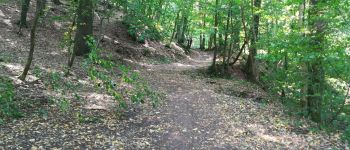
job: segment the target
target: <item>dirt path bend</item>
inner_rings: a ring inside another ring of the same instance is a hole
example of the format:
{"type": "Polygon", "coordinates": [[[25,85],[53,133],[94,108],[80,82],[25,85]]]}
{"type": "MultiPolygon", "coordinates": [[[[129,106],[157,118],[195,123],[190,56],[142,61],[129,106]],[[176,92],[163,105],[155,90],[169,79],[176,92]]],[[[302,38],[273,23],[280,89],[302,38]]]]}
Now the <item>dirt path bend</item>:
{"type": "Polygon", "coordinates": [[[209,54],[200,52],[198,56],[185,63],[178,63],[150,66],[146,67],[147,71],[143,73],[150,82],[152,86],[166,94],[166,99],[163,106],[157,109],[154,114],[153,119],[147,120],[159,120],[155,122],[149,121],[144,130],[135,134],[126,134],[130,137],[141,137],[149,143],[149,148],[160,149],[313,149],[336,148],[343,149],[341,142],[336,138],[318,134],[313,134],[303,127],[291,126],[295,120],[283,114],[280,106],[273,104],[265,104],[256,102],[252,99],[233,96],[232,92],[244,90],[250,84],[241,80],[214,79],[205,77],[198,74],[198,71],[210,65],[211,57],[209,54]]]}

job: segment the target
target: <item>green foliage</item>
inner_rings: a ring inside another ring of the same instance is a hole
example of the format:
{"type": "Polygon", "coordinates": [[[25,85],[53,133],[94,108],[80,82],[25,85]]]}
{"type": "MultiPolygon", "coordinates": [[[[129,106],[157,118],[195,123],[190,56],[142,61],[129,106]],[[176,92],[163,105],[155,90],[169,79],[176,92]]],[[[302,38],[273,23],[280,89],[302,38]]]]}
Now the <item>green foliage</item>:
{"type": "MultiPolygon", "coordinates": [[[[342,139],[346,141],[350,141],[350,125],[349,125],[345,131],[342,137],[342,139]]],[[[350,142],[349,142],[348,146],[350,146],[350,142]]]]}
{"type": "Polygon", "coordinates": [[[57,100],[57,105],[61,111],[65,113],[69,112],[70,106],[70,101],[67,99],[64,98],[62,99],[58,101],[57,100]]]}
{"type": "Polygon", "coordinates": [[[9,0],[0,0],[0,6],[6,3],[9,3],[7,2],[11,0],[9,0]]]}
{"type": "Polygon", "coordinates": [[[101,119],[99,117],[89,116],[83,114],[79,112],[78,111],[75,115],[77,120],[78,120],[79,123],[84,124],[93,123],[97,123],[101,122],[101,119]]]}
{"type": "Polygon", "coordinates": [[[153,92],[146,82],[142,79],[138,73],[131,70],[132,69],[121,64],[118,68],[121,73],[119,80],[121,81],[120,84],[127,84],[132,86],[132,89],[126,91],[126,95],[121,94],[120,90],[118,88],[118,82],[112,77],[116,74],[109,74],[117,65],[111,61],[106,59],[101,56],[102,50],[98,48],[95,40],[91,37],[87,37],[87,42],[91,50],[89,57],[85,60],[84,67],[86,69],[91,80],[95,81],[97,88],[98,88],[104,91],[108,94],[114,97],[115,101],[117,102],[119,106],[118,111],[124,110],[128,108],[128,103],[124,96],[130,97],[132,104],[141,104],[145,103],[146,99],[149,99],[154,107],[158,104],[160,95],[155,92],[153,92]]]}
{"type": "MultiPolygon", "coordinates": [[[[345,131],[349,123],[340,117],[341,113],[350,118],[345,109],[346,92],[350,82],[350,75],[349,62],[350,56],[347,52],[349,40],[349,29],[346,24],[350,21],[343,19],[349,17],[341,11],[349,9],[349,5],[339,1],[322,1],[315,9],[324,9],[321,14],[309,17],[311,8],[306,7],[304,19],[299,17],[296,12],[301,13],[301,1],[279,2],[281,3],[269,2],[262,12],[262,18],[261,22],[267,24],[267,28],[262,28],[258,46],[261,50],[257,58],[261,62],[261,67],[263,71],[262,81],[269,89],[273,93],[281,97],[282,102],[295,114],[302,115],[306,117],[310,117],[309,103],[305,102],[308,97],[320,97],[320,106],[318,110],[320,113],[321,125],[345,131]],[[324,32],[320,33],[313,31],[315,27],[311,24],[316,20],[321,20],[328,24],[324,32]],[[308,89],[313,89],[322,86],[322,92],[316,92],[310,96],[308,89]],[[322,85],[313,82],[315,78],[321,80],[322,85]],[[315,44],[315,38],[319,43],[315,44]],[[324,33],[324,39],[321,38],[324,33]]],[[[344,132],[344,136],[347,137],[347,132],[344,132]]]]}
{"type": "Polygon", "coordinates": [[[134,40],[135,40],[144,44],[145,40],[160,40],[161,38],[161,36],[159,32],[154,26],[151,21],[135,21],[140,18],[131,18],[129,23],[129,21],[126,22],[128,26],[128,32],[134,40]],[[132,20],[134,20],[134,21],[130,21],[132,20]]]}
{"type": "Polygon", "coordinates": [[[159,13],[157,9],[161,9],[159,5],[157,4],[156,0],[150,0],[146,2],[145,2],[141,0],[133,0],[132,2],[128,2],[127,5],[128,9],[128,13],[124,21],[128,26],[128,31],[129,33],[134,39],[135,40],[139,42],[143,42],[146,40],[161,40],[163,36],[162,36],[160,31],[158,27],[159,27],[157,20],[157,19],[153,18],[159,13]]]}
{"type": "Polygon", "coordinates": [[[71,107],[71,100],[70,100],[65,97],[69,95],[73,97],[78,101],[82,100],[81,99],[81,97],[76,92],[80,85],[79,83],[74,83],[68,79],[66,79],[62,73],[53,71],[54,72],[46,72],[38,67],[33,68],[33,73],[36,77],[44,79],[44,83],[47,89],[55,92],[60,95],[53,97],[51,97],[51,100],[60,111],[64,113],[68,113],[70,111],[71,107]]]}
{"type": "Polygon", "coordinates": [[[48,118],[48,114],[49,114],[48,110],[41,108],[40,107],[37,111],[37,112],[42,118],[46,120],[48,118]]]}
{"type": "Polygon", "coordinates": [[[0,116],[1,122],[5,121],[2,119],[6,117],[18,118],[23,116],[23,115],[20,111],[15,101],[14,100],[15,92],[14,85],[13,85],[11,80],[5,77],[0,76],[0,116]]]}

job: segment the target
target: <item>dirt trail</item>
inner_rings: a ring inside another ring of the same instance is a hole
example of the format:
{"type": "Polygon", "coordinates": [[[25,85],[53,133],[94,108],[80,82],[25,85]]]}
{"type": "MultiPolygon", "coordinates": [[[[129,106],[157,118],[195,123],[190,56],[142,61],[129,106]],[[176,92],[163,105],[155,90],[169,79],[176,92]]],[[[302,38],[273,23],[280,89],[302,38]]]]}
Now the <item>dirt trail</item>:
{"type": "Polygon", "coordinates": [[[287,122],[293,122],[292,118],[285,116],[282,112],[280,106],[273,104],[265,104],[254,102],[253,98],[249,99],[236,97],[221,91],[224,87],[233,87],[229,90],[235,90],[243,88],[250,85],[239,80],[215,79],[207,78],[198,74],[198,71],[210,65],[211,56],[206,53],[200,52],[198,56],[184,63],[178,63],[150,66],[146,67],[148,71],[144,73],[146,77],[155,88],[166,93],[166,102],[158,111],[159,128],[162,131],[152,135],[150,139],[151,147],[158,149],[311,149],[319,149],[336,147],[342,149],[337,140],[327,136],[308,133],[307,129],[300,127],[290,127],[287,122]]]}

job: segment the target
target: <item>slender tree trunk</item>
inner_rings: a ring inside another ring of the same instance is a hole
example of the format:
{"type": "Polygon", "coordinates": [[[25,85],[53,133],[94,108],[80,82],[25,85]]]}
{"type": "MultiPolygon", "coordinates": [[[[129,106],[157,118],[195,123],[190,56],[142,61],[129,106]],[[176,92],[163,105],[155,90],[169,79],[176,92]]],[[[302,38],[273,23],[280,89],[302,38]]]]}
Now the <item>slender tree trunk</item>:
{"type": "MultiPolygon", "coordinates": [[[[241,14],[241,19],[244,33],[245,37],[244,38],[244,42],[241,48],[240,49],[239,53],[237,55],[232,64],[229,65],[234,65],[238,60],[240,56],[243,52],[245,47],[246,47],[247,44],[249,48],[249,46],[248,33],[245,21],[244,11],[244,7],[242,3],[240,12],[241,14]]],[[[238,39],[239,41],[239,38],[238,39]]]]}
{"type": "Polygon", "coordinates": [[[178,42],[180,45],[184,45],[185,41],[185,35],[187,28],[188,18],[187,14],[184,13],[182,17],[182,22],[180,26],[180,30],[179,28],[180,31],[178,35],[178,42]]]}
{"type": "Polygon", "coordinates": [[[208,46],[208,50],[212,50],[213,42],[213,38],[214,34],[210,34],[209,37],[208,46]]]}
{"type": "Polygon", "coordinates": [[[174,26],[171,38],[169,43],[170,45],[173,40],[175,36],[176,30],[178,25],[178,21],[180,13],[180,10],[177,14],[177,16],[174,22],[174,26]]]}
{"type": "Polygon", "coordinates": [[[68,34],[69,38],[68,49],[69,56],[68,61],[68,69],[65,75],[68,76],[70,73],[71,68],[72,68],[75,57],[74,49],[72,50],[71,51],[72,45],[73,43],[74,45],[74,40],[72,38],[72,33],[74,29],[74,28],[76,25],[76,16],[74,16],[73,19],[71,26],[69,29],[68,34]]]}
{"type": "Polygon", "coordinates": [[[36,12],[33,25],[31,29],[30,36],[30,49],[26,64],[24,69],[22,73],[19,77],[20,80],[25,81],[25,79],[27,75],[31,65],[33,58],[34,50],[35,46],[36,32],[37,27],[40,16],[43,14],[43,10],[45,5],[45,0],[37,0],[37,5],[36,12]]]}
{"type": "MultiPolygon", "coordinates": [[[[253,8],[252,7],[253,18],[252,26],[252,30],[251,43],[249,50],[249,54],[247,64],[246,63],[247,68],[246,68],[248,79],[252,80],[253,81],[258,81],[258,73],[256,64],[256,60],[255,58],[257,54],[257,48],[256,44],[258,40],[259,28],[260,17],[258,13],[257,15],[253,8]]],[[[261,8],[261,0],[252,0],[252,6],[254,6],[256,8],[261,8]]]]}
{"type": "MultiPolygon", "coordinates": [[[[228,60],[230,64],[231,65],[230,61],[233,56],[233,51],[237,51],[239,52],[237,56],[239,58],[245,47],[246,42],[246,38],[248,38],[249,37],[244,37],[244,42],[242,50],[240,48],[240,38],[241,24],[243,24],[244,20],[244,16],[242,12],[244,10],[242,10],[243,8],[242,7],[240,11],[242,15],[241,21],[238,21],[234,22],[233,20],[233,16],[231,19],[231,25],[233,30],[232,31],[232,42],[230,48],[231,48],[229,52],[229,60],[228,60]]],[[[240,18],[236,15],[235,19],[239,19],[240,18]]],[[[236,61],[233,64],[239,59],[233,59],[236,61]]],[[[245,32],[244,26],[244,29],[244,34],[245,32]]],[[[245,24],[244,25],[245,27],[245,24]]]]}
{"type": "Polygon", "coordinates": [[[228,53],[229,49],[227,48],[228,42],[229,28],[231,17],[231,11],[232,3],[230,3],[229,7],[230,5],[227,15],[226,26],[225,33],[224,42],[223,51],[224,49],[223,56],[223,70],[225,71],[227,69],[229,62],[228,63],[229,59],[228,53]]]}
{"type": "MultiPolygon", "coordinates": [[[[325,85],[323,63],[322,55],[318,55],[316,58],[310,61],[308,68],[309,75],[308,94],[307,100],[308,100],[309,113],[313,121],[318,122],[322,122],[321,112],[324,92],[325,90],[325,85]]],[[[326,20],[319,16],[322,16],[325,8],[324,4],[325,0],[310,0],[309,23],[311,33],[310,36],[311,41],[310,46],[313,53],[320,54],[325,50],[323,45],[325,38],[325,33],[327,26],[326,20]]]]}
{"type": "MultiPolygon", "coordinates": [[[[205,50],[205,34],[202,32],[201,31],[200,38],[200,48],[201,50],[205,50]]],[[[204,30],[206,26],[205,16],[207,15],[203,14],[202,23],[203,21],[202,28],[204,30]]]]}
{"type": "Polygon", "coordinates": [[[178,41],[181,41],[182,29],[184,14],[183,10],[182,12],[181,10],[181,16],[180,14],[181,18],[180,16],[176,27],[176,37],[177,43],[181,43],[178,41]]]}
{"type": "MultiPolygon", "coordinates": [[[[308,86],[309,82],[307,78],[306,77],[303,81],[304,84],[306,84],[302,86],[301,92],[302,96],[301,101],[301,106],[303,109],[305,114],[303,115],[307,116],[309,115],[308,112],[309,108],[308,107],[307,96],[308,86]]],[[[299,9],[299,26],[300,30],[304,28],[305,26],[305,14],[306,4],[305,0],[300,4],[299,9]]],[[[308,72],[307,65],[308,64],[304,64],[302,65],[302,69],[301,71],[303,74],[304,75],[308,72]]],[[[301,35],[302,37],[306,37],[306,34],[302,32],[301,35]]]]}
{"type": "Polygon", "coordinates": [[[92,0],[79,0],[79,2],[77,12],[77,29],[75,37],[74,52],[77,56],[82,56],[88,54],[90,51],[90,49],[86,42],[86,37],[88,36],[92,36],[93,34],[93,4],[92,0]]]}
{"type": "Polygon", "coordinates": [[[214,52],[213,60],[212,65],[212,69],[215,73],[216,71],[216,63],[217,55],[219,48],[218,50],[217,39],[218,23],[218,10],[219,0],[216,0],[215,18],[214,29],[214,36],[213,40],[215,49],[214,52]]]}

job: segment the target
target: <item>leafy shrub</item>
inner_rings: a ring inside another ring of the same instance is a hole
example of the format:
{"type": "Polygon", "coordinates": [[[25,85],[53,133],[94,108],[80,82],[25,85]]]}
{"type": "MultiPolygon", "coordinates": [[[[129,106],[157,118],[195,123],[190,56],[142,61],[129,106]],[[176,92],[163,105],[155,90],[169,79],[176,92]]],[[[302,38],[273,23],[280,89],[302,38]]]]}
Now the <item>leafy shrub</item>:
{"type": "Polygon", "coordinates": [[[153,14],[146,10],[151,6],[155,5],[153,1],[149,1],[145,2],[140,0],[137,0],[132,3],[128,3],[128,14],[125,18],[124,23],[126,23],[128,27],[128,31],[129,33],[133,38],[135,40],[139,42],[143,42],[146,40],[161,40],[163,36],[161,34],[160,29],[157,25],[157,19],[153,19],[152,15],[153,14]]]}
{"type": "MultiPolygon", "coordinates": [[[[95,39],[92,37],[87,37],[87,42],[91,50],[89,57],[85,60],[84,67],[86,69],[91,80],[95,81],[96,85],[99,88],[104,90],[108,94],[114,97],[114,99],[118,102],[119,106],[118,110],[128,109],[128,105],[126,99],[123,98],[123,94],[121,94],[117,87],[117,82],[113,78],[114,75],[110,73],[117,65],[111,61],[101,57],[101,49],[98,48],[95,39]]],[[[149,99],[154,107],[156,106],[159,101],[160,95],[152,90],[144,80],[140,76],[137,72],[132,71],[130,68],[123,65],[120,65],[118,69],[120,70],[122,74],[120,77],[120,82],[128,84],[134,87],[130,91],[128,90],[126,91],[127,96],[130,96],[131,102],[135,104],[145,103],[145,99],[149,99]]]]}
{"type": "Polygon", "coordinates": [[[15,92],[14,91],[14,86],[11,81],[8,78],[0,76],[0,117],[2,118],[9,117],[18,118],[23,116],[23,115],[18,108],[18,107],[14,101],[15,92]]]}
{"type": "Polygon", "coordinates": [[[146,40],[160,40],[162,36],[161,35],[159,31],[157,30],[153,21],[148,21],[146,20],[140,21],[138,17],[134,16],[128,16],[126,23],[128,26],[128,32],[129,34],[135,41],[143,43],[146,40]]]}
{"type": "Polygon", "coordinates": [[[60,95],[60,96],[54,96],[50,97],[51,102],[53,102],[61,112],[65,113],[69,112],[71,100],[66,98],[62,96],[67,96],[68,94],[75,98],[76,100],[80,100],[81,99],[79,95],[76,92],[80,85],[79,83],[74,83],[69,80],[66,79],[62,73],[53,71],[54,72],[46,72],[43,70],[37,67],[33,68],[33,73],[36,77],[41,78],[45,78],[44,83],[46,87],[47,88],[55,92],[60,95]]]}
{"type": "Polygon", "coordinates": [[[342,140],[348,141],[348,145],[350,148],[350,125],[349,125],[343,134],[342,138],[344,139],[342,140]]]}

